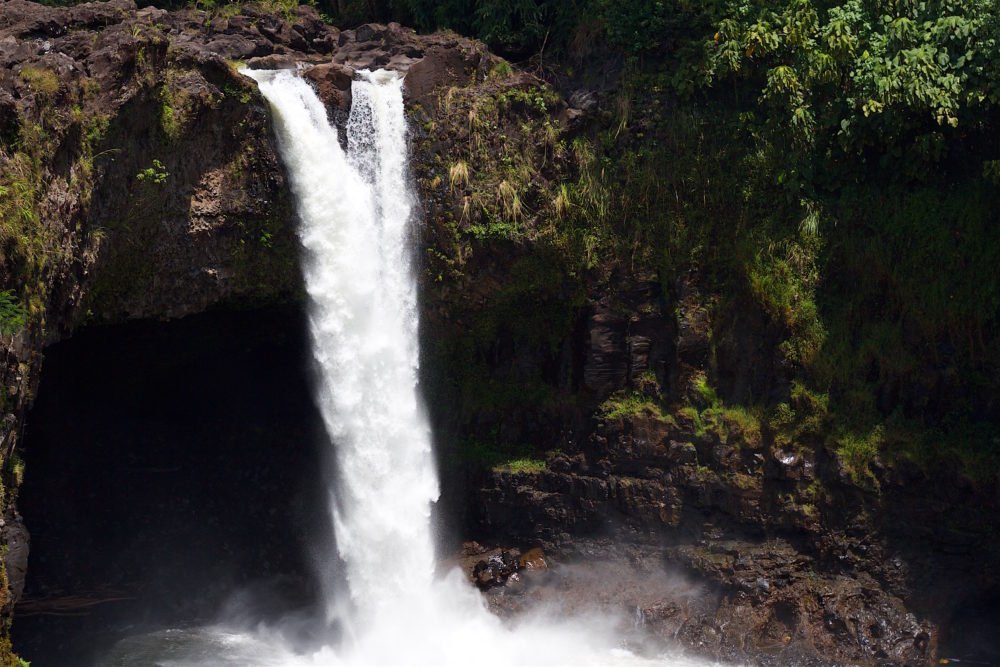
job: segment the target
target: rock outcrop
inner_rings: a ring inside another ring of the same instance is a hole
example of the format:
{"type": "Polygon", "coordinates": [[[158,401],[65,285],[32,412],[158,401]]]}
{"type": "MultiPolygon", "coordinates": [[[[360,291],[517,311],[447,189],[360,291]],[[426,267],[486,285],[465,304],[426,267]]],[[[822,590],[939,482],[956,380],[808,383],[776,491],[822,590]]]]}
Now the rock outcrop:
{"type": "MultiPolygon", "coordinates": [[[[726,661],[752,660],[763,663],[926,664],[941,657],[948,638],[963,634],[966,608],[981,608],[997,591],[1000,545],[990,523],[998,508],[995,489],[974,489],[955,473],[932,477],[904,461],[877,468],[871,478],[857,480],[835,451],[777,443],[772,430],[739,411],[726,410],[699,391],[697,378],[709,369],[707,344],[700,339],[709,323],[700,303],[686,297],[676,311],[677,325],[654,334],[653,347],[675,350],[660,378],[678,388],[673,410],[638,394],[610,401],[595,416],[588,433],[559,439],[546,456],[544,468],[520,471],[498,468],[480,480],[471,514],[481,540],[496,539],[503,544],[538,545],[566,560],[640,562],[645,570],[687,576],[714,591],[694,605],[666,596],[659,605],[635,602],[653,631],[726,661]]],[[[585,356],[580,373],[586,379],[594,358],[618,360],[616,374],[606,376],[605,392],[626,390],[626,368],[635,348],[623,334],[609,338],[607,321],[593,315],[587,319],[591,353],[585,356]]]]}

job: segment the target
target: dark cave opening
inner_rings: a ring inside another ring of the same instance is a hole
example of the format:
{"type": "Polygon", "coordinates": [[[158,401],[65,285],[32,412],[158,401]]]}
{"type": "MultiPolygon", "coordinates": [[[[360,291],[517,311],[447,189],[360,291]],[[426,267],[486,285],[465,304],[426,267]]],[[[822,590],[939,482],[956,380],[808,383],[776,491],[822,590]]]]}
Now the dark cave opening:
{"type": "Polygon", "coordinates": [[[36,667],[88,664],[122,636],[164,627],[216,621],[222,608],[245,605],[253,598],[273,617],[319,604],[312,558],[332,538],[326,511],[322,420],[312,400],[308,343],[302,306],[285,306],[249,311],[217,311],[169,322],[144,321],[84,330],[47,350],[38,395],[26,423],[22,456],[27,467],[17,504],[32,537],[25,592],[17,607],[12,631],[15,650],[36,667]]]}
{"type": "Polygon", "coordinates": [[[948,621],[943,624],[939,645],[939,653],[943,659],[950,662],[977,665],[1000,665],[1000,637],[997,632],[1000,627],[1000,588],[986,588],[971,596],[958,606],[948,621]]]}

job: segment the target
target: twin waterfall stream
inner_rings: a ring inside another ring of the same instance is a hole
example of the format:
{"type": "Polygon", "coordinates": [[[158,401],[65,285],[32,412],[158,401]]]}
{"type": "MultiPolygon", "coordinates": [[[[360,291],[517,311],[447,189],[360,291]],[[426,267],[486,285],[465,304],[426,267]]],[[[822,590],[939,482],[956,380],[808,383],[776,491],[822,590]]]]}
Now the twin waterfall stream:
{"type": "Polygon", "coordinates": [[[539,610],[511,624],[489,613],[479,594],[456,568],[444,576],[438,575],[430,510],[439,493],[430,430],[418,389],[418,298],[411,260],[415,242],[401,78],[389,71],[361,72],[353,85],[353,104],[347,126],[347,152],[343,151],[324,107],[310,86],[292,71],[242,71],[254,79],[273,108],[281,155],[288,172],[299,215],[312,350],[317,370],[316,397],[335,455],[337,475],[329,484],[331,514],[338,552],[318,556],[328,625],[340,629],[320,645],[299,646],[277,627],[237,628],[225,626],[159,632],[153,645],[134,638],[118,645],[108,665],[473,665],[692,664],[676,658],[638,656],[620,647],[620,619],[605,617],[556,618],[539,610]]]}

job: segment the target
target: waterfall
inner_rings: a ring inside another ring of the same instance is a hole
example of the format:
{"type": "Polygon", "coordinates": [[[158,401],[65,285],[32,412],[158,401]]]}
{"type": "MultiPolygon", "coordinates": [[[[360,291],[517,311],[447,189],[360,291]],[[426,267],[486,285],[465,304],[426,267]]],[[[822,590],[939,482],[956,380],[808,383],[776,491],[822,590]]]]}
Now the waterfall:
{"type": "MultiPolygon", "coordinates": [[[[313,352],[318,371],[318,404],[336,452],[340,475],[331,504],[338,549],[345,564],[354,613],[347,617],[358,627],[370,624],[387,606],[398,607],[401,594],[430,587],[434,566],[429,510],[439,494],[428,427],[417,392],[418,364],[416,290],[410,262],[411,200],[406,179],[406,138],[400,79],[384,71],[353,82],[353,104],[348,123],[348,154],[343,153],[335,129],[328,124],[325,108],[306,82],[287,71],[250,73],[275,109],[278,139],[299,213],[313,352]]],[[[338,606],[332,586],[327,593],[332,611],[338,606]]]]}
{"type": "Polygon", "coordinates": [[[337,478],[331,481],[330,511],[340,557],[328,553],[324,583],[328,615],[345,630],[338,642],[302,647],[272,629],[236,630],[219,627],[169,630],[120,642],[108,665],[248,665],[267,666],[396,664],[400,665],[637,664],[648,662],[618,647],[622,624],[610,617],[554,619],[539,612],[507,624],[488,611],[480,595],[457,568],[437,576],[430,511],[439,494],[429,428],[418,391],[417,296],[412,264],[412,197],[407,181],[406,127],[400,79],[391,72],[362,72],[353,85],[353,105],[347,125],[346,153],[315,92],[291,71],[242,71],[258,83],[274,112],[279,147],[297,204],[309,306],[309,326],[317,372],[316,396],[337,461],[337,478]],[[337,590],[335,572],[340,561],[346,568],[347,591],[337,590]]]}

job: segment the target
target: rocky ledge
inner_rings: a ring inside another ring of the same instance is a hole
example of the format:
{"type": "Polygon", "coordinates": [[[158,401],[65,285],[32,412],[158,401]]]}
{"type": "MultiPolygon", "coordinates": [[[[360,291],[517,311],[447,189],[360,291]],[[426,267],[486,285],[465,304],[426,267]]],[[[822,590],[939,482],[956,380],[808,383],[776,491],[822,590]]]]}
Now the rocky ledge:
{"type": "MultiPolygon", "coordinates": [[[[650,585],[679,578],[705,593],[694,597],[688,588],[656,588],[663,594],[651,600],[647,589],[634,589],[619,598],[623,610],[634,609],[649,631],[725,662],[749,660],[762,664],[924,664],[963,657],[962,651],[991,656],[998,646],[986,628],[996,622],[1000,564],[1000,542],[992,525],[1000,505],[1000,488],[974,485],[960,474],[940,471],[934,477],[906,460],[874,465],[867,476],[858,476],[837,453],[824,447],[777,442],[773,430],[743,414],[697,398],[664,407],[657,388],[644,397],[639,388],[625,402],[608,399],[579,432],[560,435],[541,464],[528,469],[500,466],[478,480],[469,519],[481,540],[498,540],[508,548],[539,546],[558,562],[601,566],[609,583],[623,572],[650,585]]],[[[621,369],[606,391],[626,385],[628,368],[643,370],[656,349],[667,384],[698,383],[699,337],[705,333],[693,304],[681,305],[672,326],[662,326],[645,346],[630,344],[628,335],[607,335],[607,318],[591,317],[584,367],[621,369]]],[[[507,595],[491,586],[491,596],[510,600],[525,594],[519,581],[507,595]]],[[[647,317],[664,324],[657,311],[647,309],[647,317]]]]}

